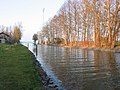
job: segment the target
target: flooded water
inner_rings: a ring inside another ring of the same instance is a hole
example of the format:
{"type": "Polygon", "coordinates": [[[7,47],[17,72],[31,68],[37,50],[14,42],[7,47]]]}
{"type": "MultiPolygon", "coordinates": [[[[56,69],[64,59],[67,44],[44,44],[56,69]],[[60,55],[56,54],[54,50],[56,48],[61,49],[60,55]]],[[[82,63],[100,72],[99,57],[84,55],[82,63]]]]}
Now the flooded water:
{"type": "Polygon", "coordinates": [[[52,46],[40,46],[39,44],[38,49],[38,53],[37,57],[43,68],[47,73],[50,77],[54,79],[54,81],[60,85],[63,85],[64,89],[69,90],[120,90],[120,53],[106,52],[108,51],[91,50],[76,48],[71,48],[52,46]]]}

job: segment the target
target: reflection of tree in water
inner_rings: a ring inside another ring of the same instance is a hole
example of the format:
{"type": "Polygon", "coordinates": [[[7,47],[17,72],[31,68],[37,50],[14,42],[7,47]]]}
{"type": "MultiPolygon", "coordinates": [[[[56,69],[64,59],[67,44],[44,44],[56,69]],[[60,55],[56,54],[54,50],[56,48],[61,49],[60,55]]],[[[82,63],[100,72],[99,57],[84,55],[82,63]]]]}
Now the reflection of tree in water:
{"type": "Polygon", "coordinates": [[[117,65],[114,53],[110,52],[107,52],[108,62],[108,67],[110,68],[109,72],[110,70],[110,75],[109,82],[111,82],[111,84],[115,90],[116,90],[120,89],[120,75],[117,65]]]}
{"type": "Polygon", "coordinates": [[[34,44],[33,49],[34,54],[36,52],[36,48],[34,44]]]}
{"type": "MultiPolygon", "coordinates": [[[[118,75],[117,71],[118,71],[116,67],[117,65],[116,66],[116,62],[115,58],[114,53],[110,52],[96,51],[94,51],[95,64],[96,68],[95,66],[96,74],[95,78],[96,76],[96,78],[99,77],[98,86],[101,86],[100,89],[103,88],[107,88],[104,90],[114,90],[115,88],[114,84],[115,85],[116,85],[114,81],[116,80],[117,81],[119,80],[117,79],[119,76],[115,74],[117,73],[118,75]]],[[[96,83],[97,85],[97,82],[96,83]]]]}
{"type": "Polygon", "coordinates": [[[119,77],[115,57],[113,53],[107,52],[97,51],[92,51],[85,49],[66,48],[61,47],[45,46],[41,46],[40,50],[39,51],[40,54],[42,59],[47,63],[51,66],[54,73],[62,82],[63,84],[66,88],[68,90],[74,89],[75,90],[114,90],[116,86],[118,89],[119,82],[118,84],[119,78],[119,77]]]}
{"type": "Polygon", "coordinates": [[[34,44],[33,47],[33,51],[37,57],[37,45],[34,44]]]}
{"type": "Polygon", "coordinates": [[[110,67],[111,74],[115,74],[117,70],[116,66],[116,62],[115,58],[114,53],[110,52],[107,52],[108,64],[109,66],[107,67],[110,67]]]}

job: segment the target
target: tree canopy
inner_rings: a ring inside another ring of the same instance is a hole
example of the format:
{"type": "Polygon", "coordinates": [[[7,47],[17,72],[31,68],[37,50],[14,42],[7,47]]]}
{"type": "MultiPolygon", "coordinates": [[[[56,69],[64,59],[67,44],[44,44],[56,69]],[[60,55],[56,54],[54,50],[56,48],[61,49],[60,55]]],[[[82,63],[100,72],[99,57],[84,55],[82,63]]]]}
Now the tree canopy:
{"type": "Polygon", "coordinates": [[[80,45],[84,47],[90,47],[88,46],[95,47],[102,47],[113,48],[116,41],[120,40],[120,2],[117,0],[66,0],[66,1],[61,7],[54,17],[52,18],[45,24],[44,25],[40,33],[39,34],[41,40],[40,41],[44,42],[45,38],[50,42],[54,40],[54,38],[64,38],[65,43],[66,45],[73,44],[80,45]]]}
{"type": "Polygon", "coordinates": [[[39,35],[35,34],[33,36],[34,43],[36,44],[37,39],[38,41],[38,36],[39,35]]]}

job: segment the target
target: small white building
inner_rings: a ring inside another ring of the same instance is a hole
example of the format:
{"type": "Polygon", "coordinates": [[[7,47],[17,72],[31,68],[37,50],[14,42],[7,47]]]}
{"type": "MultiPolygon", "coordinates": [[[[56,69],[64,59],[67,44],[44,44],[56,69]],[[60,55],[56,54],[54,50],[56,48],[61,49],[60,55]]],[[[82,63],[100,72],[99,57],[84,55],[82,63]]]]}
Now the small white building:
{"type": "Polygon", "coordinates": [[[5,43],[5,39],[1,38],[0,41],[0,43],[5,43]]]}
{"type": "Polygon", "coordinates": [[[11,37],[7,34],[6,34],[3,32],[1,32],[0,35],[0,43],[3,43],[1,44],[6,43],[10,43],[11,41],[11,37]]]}

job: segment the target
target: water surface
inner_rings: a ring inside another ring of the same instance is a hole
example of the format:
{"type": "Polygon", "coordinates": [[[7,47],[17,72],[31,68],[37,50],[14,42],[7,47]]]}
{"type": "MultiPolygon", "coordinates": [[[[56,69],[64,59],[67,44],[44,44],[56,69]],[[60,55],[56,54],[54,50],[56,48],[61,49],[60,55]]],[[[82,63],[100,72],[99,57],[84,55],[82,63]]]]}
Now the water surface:
{"type": "MultiPolygon", "coordinates": [[[[62,89],[71,90],[120,90],[120,53],[116,53],[104,51],[95,50],[91,50],[76,48],[59,47],[55,46],[44,46],[39,45],[37,49],[38,49],[37,54],[37,58],[44,70],[47,72],[48,76],[52,78],[57,85],[59,86],[59,90],[64,90],[62,89]]],[[[30,44],[29,47],[30,50],[33,50],[33,52],[36,52],[35,46],[30,44]]]]}
{"type": "Polygon", "coordinates": [[[107,52],[103,51],[95,50],[91,50],[76,48],[69,48],[53,46],[38,46],[38,59],[42,66],[46,71],[48,75],[54,78],[55,77],[58,82],[62,83],[66,90],[120,90],[120,53],[107,52]]]}

